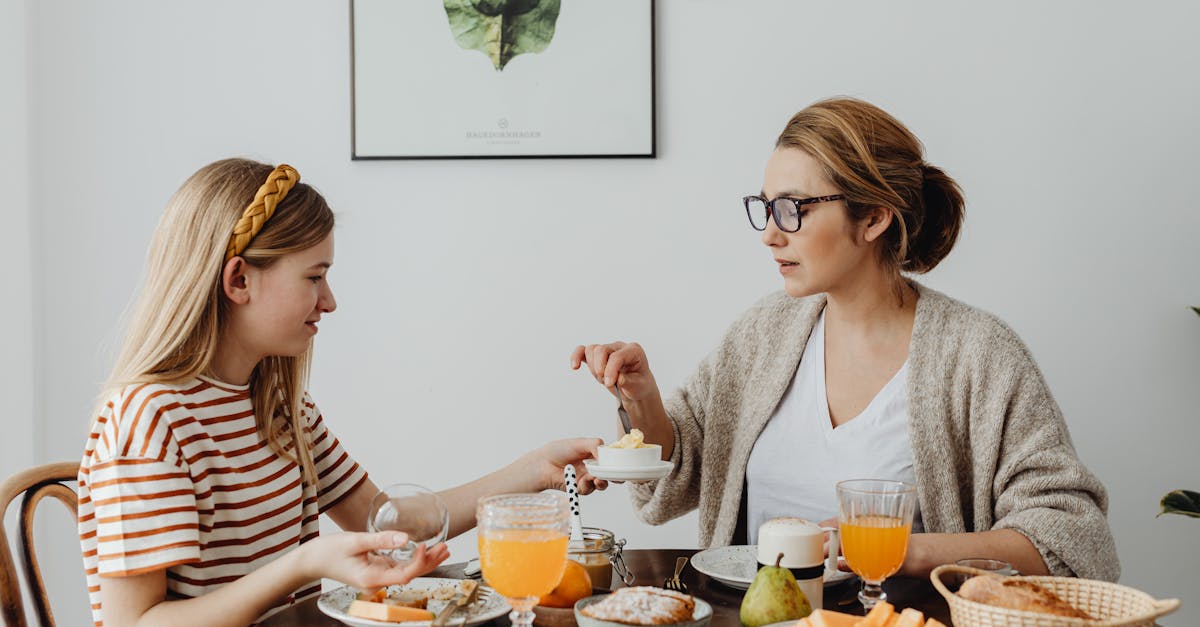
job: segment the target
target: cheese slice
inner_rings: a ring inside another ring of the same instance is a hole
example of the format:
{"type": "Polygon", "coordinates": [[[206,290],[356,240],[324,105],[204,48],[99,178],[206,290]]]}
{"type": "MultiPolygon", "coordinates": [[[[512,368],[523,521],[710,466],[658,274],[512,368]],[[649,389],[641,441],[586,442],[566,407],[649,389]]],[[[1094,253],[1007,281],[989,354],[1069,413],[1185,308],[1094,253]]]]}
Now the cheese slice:
{"type": "Polygon", "coordinates": [[[889,603],[885,601],[879,601],[871,610],[867,615],[855,623],[855,627],[887,627],[889,619],[894,615],[894,607],[889,603]]]}
{"type": "Polygon", "coordinates": [[[895,624],[895,627],[923,627],[925,624],[923,613],[913,608],[906,608],[900,614],[895,624]]]}
{"type": "Polygon", "coordinates": [[[821,609],[816,609],[807,619],[812,627],[853,627],[862,617],[821,609]]]}
{"type": "Polygon", "coordinates": [[[354,600],[346,612],[351,616],[388,622],[429,621],[433,620],[434,614],[427,610],[403,606],[385,604],[359,600],[354,600]]]}

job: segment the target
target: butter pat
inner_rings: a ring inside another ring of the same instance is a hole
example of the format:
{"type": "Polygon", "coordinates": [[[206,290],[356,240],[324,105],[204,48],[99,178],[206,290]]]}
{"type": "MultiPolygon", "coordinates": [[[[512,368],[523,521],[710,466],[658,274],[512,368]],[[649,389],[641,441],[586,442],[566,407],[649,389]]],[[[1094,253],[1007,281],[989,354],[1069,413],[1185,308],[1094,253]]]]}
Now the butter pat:
{"type": "Polygon", "coordinates": [[[640,430],[635,428],[625,435],[617,442],[608,446],[613,448],[624,449],[630,449],[645,448],[651,446],[644,443],[644,435],[640,430]]]}

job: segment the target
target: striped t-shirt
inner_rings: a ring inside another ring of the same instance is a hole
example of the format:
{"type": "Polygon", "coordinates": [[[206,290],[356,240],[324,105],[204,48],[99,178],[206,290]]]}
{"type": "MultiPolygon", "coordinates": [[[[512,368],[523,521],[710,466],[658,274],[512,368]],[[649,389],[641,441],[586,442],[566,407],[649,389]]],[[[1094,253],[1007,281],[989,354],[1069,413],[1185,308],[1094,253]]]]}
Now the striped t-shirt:
{"type": "MultiPolygon", "coordinates": [[[[79,470],[79,530],[95,626],[103,625],[99,577],[121,577],[166,568],[168,592],[185,597],[200,596],[255,570],[318,535],[318,515],[360,485],[368,476],[329,432],[310,397],[304,397],[303,412],[318,478],[316,487],[303,483],[300,467],[274,453],[258,432],[248,388],[202,378],[179,385],[143,384],[128,386],[107,403],[93,425],[79,470]]],[[[263,616],[320,592],[320,581],[312,581],[263,616]]]]}

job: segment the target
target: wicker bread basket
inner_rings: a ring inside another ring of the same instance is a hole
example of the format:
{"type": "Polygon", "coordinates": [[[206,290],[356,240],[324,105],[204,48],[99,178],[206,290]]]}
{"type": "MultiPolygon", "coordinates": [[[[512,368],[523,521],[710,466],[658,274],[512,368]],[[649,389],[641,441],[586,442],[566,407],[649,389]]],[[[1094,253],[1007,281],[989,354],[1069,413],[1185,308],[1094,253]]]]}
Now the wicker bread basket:
{"type": "Polygon", "coordinates": [[[1153,627],[1156,619],[1175,611],[1181,605],[1178,599],[1157,600],[1145,593],[1129,587],[1102,581],[1062,577],[1038,576],[1024,576],[1016,578],[1042,586],[1077,608],[1095,617],[1095,620],[1064,617],[998,607],[967,600],[950,591],[942,581],[943,576],[952,574],[987,575],[987,571],[954,565],[943,565],[934,569],[930,576],[933,585],[948,602],[954,627],[1153,627]]]}

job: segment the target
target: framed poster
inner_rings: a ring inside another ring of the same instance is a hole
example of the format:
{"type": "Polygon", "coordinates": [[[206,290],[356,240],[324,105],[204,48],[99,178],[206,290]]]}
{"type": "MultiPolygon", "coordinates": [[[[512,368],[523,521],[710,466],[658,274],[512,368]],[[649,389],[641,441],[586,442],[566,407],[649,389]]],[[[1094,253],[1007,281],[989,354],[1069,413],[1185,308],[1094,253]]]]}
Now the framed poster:
{"type": "Polygon", "coordinates": [[[654,0],[351,0],[352,123],[352,159],[534,158],[557,157],[655,157],[654,0]]]}

